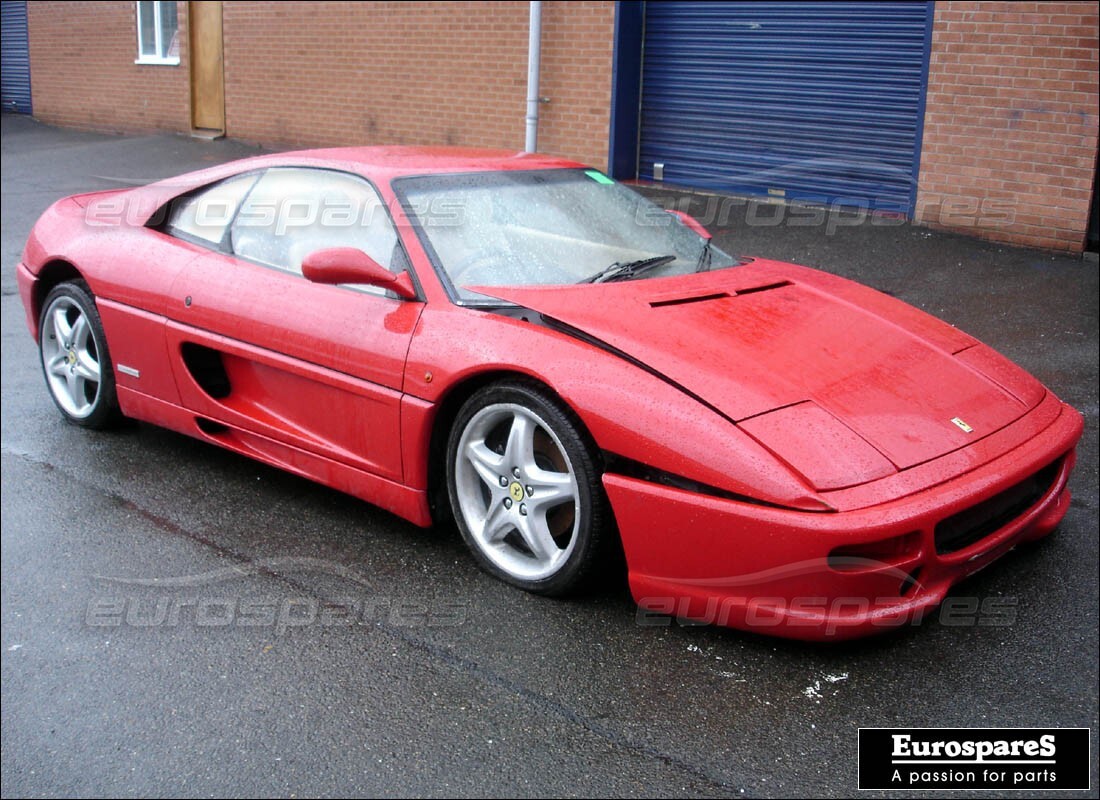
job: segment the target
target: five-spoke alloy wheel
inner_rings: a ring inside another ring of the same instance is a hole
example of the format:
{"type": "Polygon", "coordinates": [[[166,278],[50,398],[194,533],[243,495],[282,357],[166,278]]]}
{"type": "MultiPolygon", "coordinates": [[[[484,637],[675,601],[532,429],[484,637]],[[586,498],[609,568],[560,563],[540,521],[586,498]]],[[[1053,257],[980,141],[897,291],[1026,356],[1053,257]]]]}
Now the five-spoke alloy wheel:
{"type": "Polygon", "coordinates": [[[593,448],[577,419],[550,395],[534,385],[519,381],[492,385],[477,391],[462,407],[451,432],[448,449],[447,478],[452,508],[463,536],[479,562],[487,571],[524,590],[557,596],[579,588],[599,559],[606,513],[593,448]]]}
{"type": "Polygon", "coordinates": [[[44,304],[39,327],[39,345],[44,375],[52,397],[66,419],[81,426],[97,429],[107,427],[120,418],[113,372],[107,350],[105,336],[93,296],[82,281],[61,283],[49,293],[44,304]]]}

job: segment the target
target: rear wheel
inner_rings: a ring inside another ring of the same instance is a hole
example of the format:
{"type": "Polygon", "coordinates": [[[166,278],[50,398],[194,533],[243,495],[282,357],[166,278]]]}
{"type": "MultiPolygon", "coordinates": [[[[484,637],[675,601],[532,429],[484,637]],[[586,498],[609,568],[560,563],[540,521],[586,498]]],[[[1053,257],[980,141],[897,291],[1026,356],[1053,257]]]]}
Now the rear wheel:
{"type": "Polygon", "coordinates": [[[542,389],[520,381],[491,385],[475,393],[460,409],[448,441],[447,480],[452,509],[462,535],[480,565],[490,573],[525,590],[548,595],[563,595],[581,588],[602,560],[605,536],[606,504],[599,479],[595,449],[575,416],[542,389]]]}
{"type": "Polygon", "coordinates": [[[51,396],[65,418],[74,424],[94,429],[107,428],[121,420],[113,372],[101,321],[91,292],[82,280],[59,284],[47,295],[39,323],[39,344],[42,367],[51,396]]]}

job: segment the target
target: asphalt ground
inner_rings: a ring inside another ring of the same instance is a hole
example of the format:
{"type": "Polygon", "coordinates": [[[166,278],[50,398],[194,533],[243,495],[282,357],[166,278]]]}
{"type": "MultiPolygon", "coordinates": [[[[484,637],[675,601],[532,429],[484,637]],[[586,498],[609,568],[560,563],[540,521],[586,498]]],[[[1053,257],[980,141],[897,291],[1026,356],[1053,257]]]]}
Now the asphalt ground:
{"type": "MultiPolygon", "coordinates": [[[[856,794],[857,727],[1089,727],[1092,732],[1091,796],[1096,796],[1098,703],[1097,398],[1098,284],[1096,263],[868,218],[808,224],[788,211],[730,200],[710,224],[723,248],[807,264],[865,281],[960,326],[1022,364],[1087,417],[1069,514],[1052,538],[1011,554],[956,588],[951,612],[875,639],[832,645],[802,644],[724,629],[640,621],[623,581],[612,579],[591,597],[570,601],[540,599],[509,588],[477,570],[454,530],[422,530],[359,501],[179,435],[141,424],[104,435],[64,424],[48,397],[15,285],[15,267],[31,224],[50,202],[67,194],[156,179],[256,152],[231,141],[204,142],[171,135],[127,138],[66,131],[4,114],[2,140],[2,757],[3,796],[264,796],[275,795],[850,796],[856,794]]],[[[706,218],[713,197],[646,190],[706,218]]]]}

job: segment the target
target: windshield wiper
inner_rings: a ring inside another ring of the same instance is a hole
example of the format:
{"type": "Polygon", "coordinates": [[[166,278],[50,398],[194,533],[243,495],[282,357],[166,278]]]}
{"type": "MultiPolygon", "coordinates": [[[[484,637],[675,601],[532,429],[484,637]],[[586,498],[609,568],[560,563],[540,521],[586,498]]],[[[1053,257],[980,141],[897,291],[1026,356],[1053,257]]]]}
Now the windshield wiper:
{"type": "Polygon", "coordinates": [[[661,255],[628,262],[616,262],[592,276],[579,282],[582,283],[593,283],[610,282],[630,279],[643,272],[665,265],[676,259],[677,255],[661,255]]]}
{"type": "Polygon", "coordinates": [[[696,265],[696,272],[704,272],[710,269],[713,253],[710,239],[706,239],[696,265]]]}

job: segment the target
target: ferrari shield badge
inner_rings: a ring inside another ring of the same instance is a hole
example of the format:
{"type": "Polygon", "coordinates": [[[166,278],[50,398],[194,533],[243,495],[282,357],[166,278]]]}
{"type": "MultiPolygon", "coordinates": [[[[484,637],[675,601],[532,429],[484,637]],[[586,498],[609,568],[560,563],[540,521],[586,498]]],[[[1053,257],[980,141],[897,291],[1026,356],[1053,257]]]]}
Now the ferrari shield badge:
{"type": "Polygon", "coordinates": [[[973,433],[973,428],[969,424],[959,417],[955,417],[950,421],[954,424],[959,428],[966,433],[973,433]]]}

